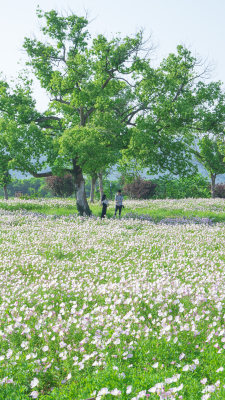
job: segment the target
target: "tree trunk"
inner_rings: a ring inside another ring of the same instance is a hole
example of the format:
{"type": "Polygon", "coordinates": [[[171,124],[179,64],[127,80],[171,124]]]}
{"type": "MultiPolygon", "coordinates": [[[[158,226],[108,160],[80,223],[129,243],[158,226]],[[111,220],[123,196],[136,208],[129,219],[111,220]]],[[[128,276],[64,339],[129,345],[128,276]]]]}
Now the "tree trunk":
{"type": "Polygon", "coordinates": [[[89,216],[91,215],[91,211],[88,204],[85,189],[85,181],[82,172],[81,168],[77,165],[76,160],[73,160],[73,173],[75,185],[76,199],[77,208],[79,215],[83,216],[85,215],[89,216]]]}
{"type": "Polygon", "coordinates": [[[100,173],[98,175],[99,181],[99,185],[100,197],[100,201],[102,199],[103,193],[103,182],[102,173],[100,173]]]}
{"type": "Polygon", "coordinates": [[[214,198],[215,198],[215,188],[216,174],[211,173],[211,197],[214,198]]]}
{"type": "Polygon", "coordinates": [[[3,187],[4,195],[4,199],[7,200],[8,200],[8,196],[7,185],[4,185],[3,187]]]}
{"type": "Polygon", "coordinates": [[[97,179],[97,175],[95,173],[91,178],[91,187],[90,198],[90,202],[93,203],[94,203],[94,197],[95,187],[97,179]]]}

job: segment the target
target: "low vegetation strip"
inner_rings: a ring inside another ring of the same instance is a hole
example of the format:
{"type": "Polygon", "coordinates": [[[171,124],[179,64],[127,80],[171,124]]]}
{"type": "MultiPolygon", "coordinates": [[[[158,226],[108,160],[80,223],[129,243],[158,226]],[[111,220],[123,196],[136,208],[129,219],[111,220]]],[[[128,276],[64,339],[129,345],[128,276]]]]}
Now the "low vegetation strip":
{"type": "Polygon", "coordinates": [[[0,400],[27,400],[33,398],[52,400],[120,399],[125,400],[150,399],[225,399],[225,351],[225,258],[224,254],[225,224],[208,224],[168,225],[133,219],[108,219],[73,217],[43,217],[30,213],[10,212],[2,210],[0,216],[1,235],[0,248],[0,400]]]}
{"type": "MultiPolygon", "coordinates": [[[[167,219],[187,219],[193,222],[193,218],[202,219],[208,219],[214,222],[225,222],[225,203],[224,199],[194,199],[185,199],[175,200],[171,199],[163,200],[125,200],[125,209],[123,209],[122,216],[128,218],[142,218],[145,216],[151,220],[157,222],[167,219]]],[[[20,199],[11,199],[7,201],[0,200],[0,209],[11,211],[16,211],[25,210],[49,215],[70,216],[77,213],[75,202],[75,199],[64,199],[54,198],[52,199],[34,199],[30,200],[20,199]]],[[[101,206],[98,202],[91,205],[91,207],[93,216],[100,217],[101,213],[101,206]]],[[[111,219],[114,215],[114,201],[111,201],[107,210],[107,217],[111,219]]]]}

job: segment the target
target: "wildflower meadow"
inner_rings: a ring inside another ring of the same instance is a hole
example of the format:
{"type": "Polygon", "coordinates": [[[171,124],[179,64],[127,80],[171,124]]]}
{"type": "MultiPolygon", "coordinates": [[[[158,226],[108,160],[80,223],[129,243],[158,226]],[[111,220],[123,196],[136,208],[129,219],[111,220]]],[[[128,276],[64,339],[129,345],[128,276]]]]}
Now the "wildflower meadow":
{"type": "Polygon", "coordinates": [[[70,210],[73,200],[10,200],[5,207],[0,207],[0,286],[0,400],[28,400],[32,399],[49,400],[100,400],[177,399],[190,400],[225,399],[225,223],[215,219],[217,215],[224,219],[224,199],[187,199],[182,200],[125,202],[122,218],[108,218],[101,220],[96,212],[91,218],[79,217],[75,214],[56,215],[53,210],[62,207],[70,210]],[[146,208],[154,216],[159,213],[162,219],[144,218],[146,208]],[[46,205],[52,209],[52,213],[43,213],[46,205]],[[169,212],[170,218],[163,217],[162,210],[169,212]],[[176,210],[182,210],[181,215],[175,215],[176,210]]]}

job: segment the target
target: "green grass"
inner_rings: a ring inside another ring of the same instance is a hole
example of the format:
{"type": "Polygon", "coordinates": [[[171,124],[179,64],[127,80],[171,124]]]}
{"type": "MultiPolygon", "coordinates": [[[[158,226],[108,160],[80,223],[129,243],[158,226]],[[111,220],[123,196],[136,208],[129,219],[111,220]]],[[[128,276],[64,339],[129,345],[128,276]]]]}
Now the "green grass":
{"type": "Polygon", "coordinates": [[[145,208],[141,209],[139,208],[132,211],[135,213],[142,215],[144,214],[149,216],[156,222],[157,222],[165,218],[191,218],[195,217],[202,218],[209,218],[213,220],[215,222],[225,222],[225,212],[221,212],[220,214],[214,212],[206,211],[185,211],[181,209],[172,210],[168,208],[150,209],[145,208]]]}
{"type": "MultiPolygon", "coordinates": [[[[164,207],[158,206],[157,207],[157,203],[154,203],[154,207],[133,207],[127,206],[125,200],[125,207],[122,211],[122,217],[125,217],[127,214],[146,215],[152,218],[154,222],[158,222],[165,218],[209,218],[215,222],[225,222],[225,210],[221,209],[217,212],[208,210],[203,211],[197,210],[185,210],[181,208],[171,209],[169,204],[165,201],[164,207]]],[[[8,211],[29,211],[38,213],[42,213],[46,215],[68,216],[72,214],[77,214],[76,204],[74,199],[74,204],[72,203],[66,205],[65,207],[61,206],[55,206],[44,204],[33,203],[29,201],[24,203],[16,202],[14,204],[8,203],[4,201],[0,201],[0,209],[8,211]]],[[[90,207],[93,215],[99,217],[101,216],[101,205],[96,203],[97,204],[91,204],[90,207]]],[[[107,218],[113,218],[114,214],[114,206],[110,206],[107,211],[107,218]]]]}
{"type": "Polygon", "coordinates": [[[29,211],[46,214],[47,215],[57,215],[61,216],[65,215],[66,216],[71,214],[75,214],[77,213],[77,209],[75,204],[70,206],[70,205],[66,207],[54,207],[54,209],[51,205],[49,206],[45,204],[44,205],[40,204],[24,203],[23,204],[19,203],[11,204],[7,204],[7,202],[0,202],[0,209],[13,212],[22,210],[29,211]]]}
{"type": "MultiPolygon", "coordinates": [[[[163,207],[154,202],[154,207],[133,207],[127,205],[125,200],[125,207],[122,211],[122,218],[128,214],[146,215],[152,218],[156,223],[166,218],[191,218],[195,217],[202,218],[209,218],[215,222],[225,222],[225,208],[221,207],[217,211],[207,210],[202,211],[198,210],[185,210],[181,208],[173,209],[170,208],[170,204],[165,199],[163,207]]],[[[0,200],[0,209],[13,212],[22,210],[40,213],[47,215],[68,216],[72,214],[77,214],[77,211],[75,201],[65,206],[43,204],[41,203],[29,201],[23,203],[19,202],[9,203],[0,200]]],[[[99,217],[101,216],[101,206],[99,203],[89,204],[93,215],[99,217]]],[[[114,205],[111,205],[107,211],[107,218],[112,218],[114,215],[114,205]]],[[[200,199],[196,201],[202,201],[200,199]]]]}

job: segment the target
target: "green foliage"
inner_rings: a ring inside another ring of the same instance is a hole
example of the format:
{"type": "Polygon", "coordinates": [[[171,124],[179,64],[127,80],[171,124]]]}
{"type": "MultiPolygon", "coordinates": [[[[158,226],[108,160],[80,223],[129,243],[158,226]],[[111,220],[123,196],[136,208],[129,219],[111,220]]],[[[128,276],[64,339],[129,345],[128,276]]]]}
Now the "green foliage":
{"type": "MultiPolygon", "coordinates": [[[[14,197],[16,193],[21,193],[22,195],[31,196],[35,194],[36,194],[36,197],[49,197],[51,192],[47,189],[44,178],[30,178],[28,179],[12,179],[11,183],[8,184],[7,188],[9,196],[14,197]]],[[[0,194],[2,197],[3,193],[3,192],[1,188],[0,189],[0,194]]]]}
{"type": "Polygon", "coordinates": [[[194,151],[194,153],[199,162],[203,165],[208,172],[210,176],[211,180],[211,193],[212,197],[216,197],[215,189],[216,175],[225,173],[225,164],[223,151],[221,147],[221,142],[223,143],[222,139],[217,137],[214,135],[205,134],[199,141],[198,144],[199,149],[194,151]]]}
{"type": "Polygon", "coordinates": [[[117,181],[109,181],[109,180],[105,178],[105,180],[103,177],[103,181],[104,193],[108,199],[114,199],[115,195],[120,187],[119,182],[117,181]]]}
{"type": "Polygon", "coordinates": [[[54,10],[45,13],[38,9],[38,17],[43,21],[42,32],[47,40],[42,42],[26,38],[24,44],[29,57],[29,62],[41,84],[52,97],[50,108],[44,116],[43,120],[49,119],[51,123],[55,116],[59,121],[56,134],[51,132],[53,142],[49,145],[47,158],[48,164],[52,167],[54,172],[58,172],[68,168],[73,168],[75,160],[85,173],[99,172],[104,168],[115,163],[120,155],[119,150],[128,144],[129,136],[126,115],[131,107],[134,97],[129,84],[125,83],[121,78],[123,74],[132,75],[137,55],[141,46],[143,36],[139,33],[133,38],[126,37],[122,39],[118,36],[109,41],[101,34],[91,41],[87,29],[88,21],[84,18],[73,15],[62,17],[54,10]]]}
{"type": "Polygon", "coordinates": [[[205,178],[200,174],[196,174],[185,177],[175,178],[169,175],[165,175],[153,181],[156,185],[155,198],[172,198],[176,199],[187,198],[206,198],[210,197],[210,193],[209,182],[207,178],[205,178]]]}
{"type": "Polygon", "coordinates": [[[198,105],[196,109],[196,121],[195,128],[205,134],[205,133],[213,135],[215,135],[219,138],[224,138],[225,104],[225,96],[223,88],[221,82],[211,82],[207,84],[200,81],[197,85],[196,90],[196,94],[198,105]]]}
{"type": "Polygon", "coordinates": [[[34,171],[36,168],[40,168],[44,165],[40,160],[44,154],[46,146],[46,141],[39,126],[36,122],[40,116],[35,107],[35,102],[32,97],[31,82],[25,79],[20,78],[17,85],[11,87],[3,80],[0,81],[0,185],[8,184],[11,181],[10,170],[18,170],[24,172],[34,171]]]}
{"type": "Polygon", "coordinates": [[[118,166],[118,171],[119,171],[121,175],[119,180],[120,180],[121,185],[132,183],[134,180],[140,178],[140,173],[142,172],[143,168],[141,168],[141,162],[136,159],[128,159],[124,157],[120,162],[118,166]]]}
{"type": "Polygon", "coordinates": [[[214,174],[216,175],[225,173],[225,168],[224,153],[223,155],[220,149],[220,142],[215,136],[211,138],[208,136],[204,136],[204,137],[200,139],[198,143],[199,149],[200,150],[195,152],[196,157],[199,161],[205,168],[210,174],[214,174]]]}
{"type": "Polygon", "coordinates": [[[83,127],[81,126],[66,130],[59,140],[60,148],[58,152],[70,162],[71,158],[79,158],[79,163],[85,173],[100,172],[108,166],[115,164],[119,156],[119,149],[121,145],[119,142],[118,137],[114,137],[110,132],[100,127],[88,126],[83,127]]]}

